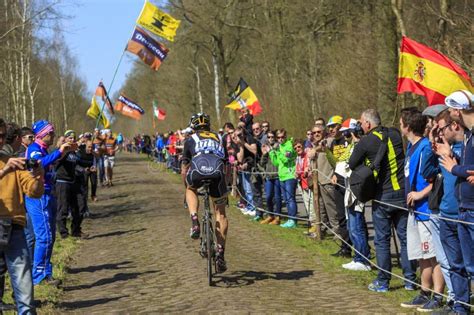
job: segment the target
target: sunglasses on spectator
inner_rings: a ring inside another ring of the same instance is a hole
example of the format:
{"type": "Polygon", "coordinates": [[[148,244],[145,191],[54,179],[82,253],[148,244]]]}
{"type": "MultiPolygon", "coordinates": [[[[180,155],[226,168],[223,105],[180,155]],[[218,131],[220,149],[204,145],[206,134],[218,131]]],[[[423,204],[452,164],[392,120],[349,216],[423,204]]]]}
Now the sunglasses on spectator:
{"type": "Polygon", "coordinates": [[[300,145],[298,145],[294,147],[295,151],[296,149],[300,149],[303,147],[300,145]]]}
{"type": "Polygon", "coordinates": [[[253,131],[260,130],[260,128],[258,127],[256,128],[252,128],[253,131]]]}
{"type": "Polygon", "coordinates": [[[323,132],[321,131],[313,131],[312,134],[320,134],[323,132]]]}
{"type": "Polygon", "coordinates": [[[452,125],[452,122],[444,126],[439,128],[438,131],[439,132],[444,132],[445,129],[451,125],[452,125]]]}
{"type": "Polygon", "coordinates": [[[22,137],[25,138],[29,140],[33,140],[34,138],[34,136],[32,135],[26,135],[22,137]]]}

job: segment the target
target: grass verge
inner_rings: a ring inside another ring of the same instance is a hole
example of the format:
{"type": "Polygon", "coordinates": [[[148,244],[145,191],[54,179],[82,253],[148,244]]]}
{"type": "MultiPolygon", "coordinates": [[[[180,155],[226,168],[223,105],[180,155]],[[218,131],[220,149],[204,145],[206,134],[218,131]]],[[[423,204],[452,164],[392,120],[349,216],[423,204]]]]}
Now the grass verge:
{"type": "MultiPolygon", "coordinates": [[[[325,273],[338,277],[345,277],[347,281],[357,286],[362,290],[366,290],[367,294],[380,295],[393,300],[394,305],[400,305],[401,302],[405,302],[412,299],[418,292],[416,291],[406,291],[402,280],[393,276],[390,285],[390,291],[387,293],[374,293],[369,291],[367,287],[377,276],[378,270],[374,268],[369,272],[360,272],[347,270],[341,267],[341,265],[350,261],[348,258],[334,257],[330,255],[338,251],[340,242],[339,240],[334,240],[333,235],[327,234],[321,241],[317,241],[303,234],[307,229],[301,221],[296,229],[284,229],[278,226],[270,225],[261,225],[248,219],[250,217],[241,215],[239,210],[234,206],[229,206],[231,213],[232,219],[246,225],[261,229],[268,237],[269,241],[277,239],[282,242],[286,243],[288,247],[299,248],[305,252],[304,258],[309,260],[309,263],[320,265],[325,273]]],[[[393,267],[392,272],[399,275],[403,275],[402,271],[394,258],[392,262],[393,267]]],[[[236,200],[230,199],[230,204],[235,204],[236,200]]],[[[372,257],[376,257],[372,247],[372,257]]],[[[371,260],[375,263],[375,258],[371,260]]]]}
{"type": "MultiPolygon", "coordinates": [[[[65,279],[67,271],[67,266],[70,261],[75,250],[80,242],[80,240],[70,237],[62,240],[58,233],[53,250],[52,261],[54,267],[53,272],[53,277],[63,282],[65,279]]],[[[34,295],[35,301],[39,301],[40,305],[37,309],[38,313],[43,314],[51,314],[55,313],[53,308],[57,307],[63,289],[48,285],[41,284],[34,287],[34,295]]],[[[7,288],[6,293],[4,298],[4,302],[13,303],[13,300],[11,294],[12,291],[8,275],[6,283],[7,288]]],[[[10,312],[5,312],[5,314],[13,314],[17,313],[12,311],[10,312]]]]}

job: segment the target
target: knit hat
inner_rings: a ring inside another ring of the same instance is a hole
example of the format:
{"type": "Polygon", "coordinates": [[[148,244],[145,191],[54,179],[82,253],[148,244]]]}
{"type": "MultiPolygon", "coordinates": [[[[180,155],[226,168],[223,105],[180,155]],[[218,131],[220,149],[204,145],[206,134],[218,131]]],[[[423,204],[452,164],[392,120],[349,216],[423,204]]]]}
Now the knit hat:
{"type": "Polygon", "coordinates": [[[54,132],[54,126],[46,120],[39,120],[34,123],[32,127],[32,130],[34,134],[36,139],[42,139],[47,135],[52,132],[54,132]]]}
{"type": "Polygon", "coordinates": [[[327,126],[330,126],[336,124],[342,124],[343,120],[343,118],[341,116],[337,115],[330,117],[328,121],[327,126]]]}
{"type": "Polygon", "coordinates": [[[445,104],[450,107],[455,109],[466,110],[473,109],[474,98],[473,94],[469,91],[465,90],[460,90],[454,92],[448,96],[447,96],[445,100],[445,104]]]}

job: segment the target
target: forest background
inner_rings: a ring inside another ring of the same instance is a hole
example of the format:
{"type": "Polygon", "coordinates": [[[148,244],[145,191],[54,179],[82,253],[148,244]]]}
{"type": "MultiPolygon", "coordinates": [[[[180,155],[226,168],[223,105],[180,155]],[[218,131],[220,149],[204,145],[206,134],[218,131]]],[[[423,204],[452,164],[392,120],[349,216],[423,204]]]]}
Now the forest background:
{"type": "MultiPolygon", "coordinates": [[[[111,127],[130,136],[137,133],[152,133],[152,103],[154,99],[167,113],[166,120],[157,123],[156,131],[164,132],[168,130],[186,127],[190,114],[201,111],[211,114],[214,129],[221,126],[225,121],[237,121],[236,113],[224,107],[240,77],[244,78],[254,91],[262,104],[263,112],[257,119],[270,121],[273,127],[285,127],[291,135],[302,135],[317,117],[327,117],[337,114],[357,118],[363,109],[370,107],[379,109],[386,125],[396,125],[398,114],[402,107],[415,105],[421,108],[427,106],[424,98],[408,94],[396,95],[399,44],[402,34],[438,50],[452,59],[472,76],[473,71],[474,7],[469,0],[198,0],[170,0],[164,8],[182,22],[174,42],[165,42],[170,52],[158,71],[154,72],[138,59],[120,90],[145,109],[146,115],[138,122],[117,114],[117,122],[111,127]]],[[[67,16],[61,6],[67,0],[0,0],[0,117],[28,126],[37,119],[50,119],[60,130],[74,129],[80,132],[93,129],[96,123],[85,114],[94,91],[89,90],[79,71],[79,61],[64,44],[63,21],[67,16]]]]}

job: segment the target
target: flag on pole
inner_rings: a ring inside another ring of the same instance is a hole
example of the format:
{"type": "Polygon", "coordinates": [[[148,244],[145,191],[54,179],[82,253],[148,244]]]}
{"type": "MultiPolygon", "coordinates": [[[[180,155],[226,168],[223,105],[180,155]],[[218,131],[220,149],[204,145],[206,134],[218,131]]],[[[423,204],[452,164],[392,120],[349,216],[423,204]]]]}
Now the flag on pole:
{"type": "Polygon", "coordinates": [[[102,81],[100,81],[98,87],[97,87],[95,92],[95,96],[100,97],[107,107],[107,108],[111,114],[114,114],[112,103],[109,97],[106,89],[102,81]]]}
{"type": "Polygon", "coordinates": [[[146,1],[138,18],[136,22],[139,25],[153,33],[166,39],[173,42],[177,30],[179,26],[181,21],[173,18],[172,16],[162,11],[157,7],[150,2],[146,1]]]}
{"type": "Polygon", "coordinates": [[[143,116],[145,112],[142,107],[141,107],[133,101],[129,99],[122,94],[121,94],[117,100],[117,101],[115,105],[115,110],[119,111],[120,112],[124,115],[132,118],[140,121],[142,114],[143,116]]]}
{"type": "Polygon", "coordinates": [[[257,115],[261,113],[262,109],[260,104],[254,92],[241,77],[233,93],[231,94],[229,103],[225,107],[235,110],[239,110],[244,108],[248,108],[253,116],[257,115]]]}
{"type": "Polygon", "coordinates": [[[105,116],[110,125],[114,123],[116,119],[114,114],[114,110],[106,89],[102,81],[100,81],[97,88],[96,89],[94,97],[101,110],[102,111],[101,116],[105,116]]]}
{"type": "Polygon", "coordinates": [[[156,41],[143,30],[140,28],[136,27],[131,39],[129,41],[127,45],[126,50],[136,55],[146,64],[156,71],[160,67],[161,63],[166,57],[169,50],[160,43],[156,41]]]}
{"type": "Polygon", "coordinates": [[[443,104],[446,96],[457,90],[465,89],[474,92],[473,86],[469,77],[465,71],[450,59],[439,52],[431,48],[421,44],[407,37],[403,37],[401,42],[399,68],[397,92],[400,93],[407,92],[411,92],[425,97],[429,105],[439,104],[443,104]]]}
{"type": "Polygon", "coordinates": [[[154,117],[155,117],[159,120],[165,120],[166,115],[166,111],[157,107],[155,103],[153,106],[154,113],[154,117]]]}
{"type": "Polygon", "coordinates": [[[87,111],[86,114],[90,117],[96,120],[100,117],[100,122],[105,129],[107,129],[110,127],[110,123],[106,116],[106,115],[100,115],[100,110],[101,111],[96,99],[95,94],[92,98],[90,107],[87,111]]]}

